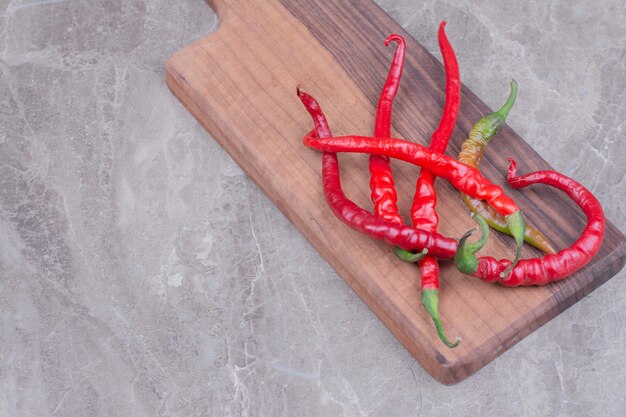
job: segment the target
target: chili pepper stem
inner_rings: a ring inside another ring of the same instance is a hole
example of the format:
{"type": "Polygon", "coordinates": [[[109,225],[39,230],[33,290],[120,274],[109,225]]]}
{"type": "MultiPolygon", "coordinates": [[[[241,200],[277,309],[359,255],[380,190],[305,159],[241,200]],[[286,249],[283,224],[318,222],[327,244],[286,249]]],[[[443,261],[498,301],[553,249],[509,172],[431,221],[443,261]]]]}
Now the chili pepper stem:
{"type": "Polygon", "coordinates": [[[446,335],[441,321],[439,316],[438,301],[438,289],[423,289],[421,296],[421,300],[424,307],[434,322],[438,335],[441,341],[450,348],[455,348],[460,344],[461,338],[457,337],[455,342],[450,342],[446,335]]]}
{"type": "Polygon", "coordinates": [[[512,264],[501,273],[499,276],[505,280],[511,272],[521,257],[522,246],[524,242],[525,230],[525,222],[522,214],[519,210],[505,217],[506,222],[508,226],[512,236],[514,237],[516,244],[516,254],[512,264]]]}
{"type": "MultiPolygon", "coordinates": [[[[472,212],[474,212],[483,216],[491,229],[510,235],[510,232],[503,217],[498,214],[490,207],[482,201],[470,197],[465,194],[462,194],[462,199],[472,212]]],[[[545,253],[551,254],[555,254],[557,251],[548,238],[532,226],[526,225],[525,236],[525,242],[545,253]]]]}
{"type": "Polygon", "coordinates": [[[467,240],[476,230],[475,228],[465,233],[460,239],[455,257],[455,262],[459,270],[463,273],[469,275],[475,273],[478,267],[478,260],[474,253],[478,252],[486,244],[489,234],[489,227],[486,221],[481,215],[473,213],[472,216],[479,224],[481,232],[481,236],[476,242],[472,243],[467,242],[467,240]]]}
{"type": "Polygon", "coordinates": [[[393,250],[395,255],[400,259],[404,261],[413,263],[417,262],[425,257],[428,253],[428,249],[424,248],[420,253],[414,253],[410,251],[405,250],[394,245],[393,250]]]}

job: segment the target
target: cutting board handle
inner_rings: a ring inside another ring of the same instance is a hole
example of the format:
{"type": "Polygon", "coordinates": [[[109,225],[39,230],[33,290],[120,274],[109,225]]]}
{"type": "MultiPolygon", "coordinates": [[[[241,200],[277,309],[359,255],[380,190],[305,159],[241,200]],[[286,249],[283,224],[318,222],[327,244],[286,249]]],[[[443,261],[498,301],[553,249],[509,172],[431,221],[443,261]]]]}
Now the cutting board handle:
{"type": "MultiPolygon", "coordinates": [[[[251,16],[257,16],[265,18],[269,17],[266,12],[275,2],[278,7],[281,4],[275,0],[205,0],[211,8],[217,15],[220,21],[220,28],[226,24],[231,14],[231,10],[235,14],[241,14],[251,16]]],[[[276,17],[275,15],[270,17],[276,17]]]]}
{"type": "Polygon", "coordinates": [[[225,11],[226,9],[226,0],[205,0],[211,8],[218,16],[219,20],[223,20],[225,11]]]}
{"type": "Polygon", "coordinates": [[[238,0],[205,0],[211,8],[217,15],[220,22],[220,27],[224,26],[228,18],[228,14],[227,11],[230,5],[231,7],[234,3],[238,3],[242,6],[246,7],[251,5],[255,1],[247,0],[240,1],[238,0]]]}

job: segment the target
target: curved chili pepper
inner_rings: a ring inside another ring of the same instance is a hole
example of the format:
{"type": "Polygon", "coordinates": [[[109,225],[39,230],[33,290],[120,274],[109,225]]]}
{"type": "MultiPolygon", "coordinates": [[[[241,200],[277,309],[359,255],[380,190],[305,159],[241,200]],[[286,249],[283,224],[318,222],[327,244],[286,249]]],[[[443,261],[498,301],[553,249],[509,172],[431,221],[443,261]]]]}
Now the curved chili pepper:
{"type": "MultiPolygon", "coordinates": [[[[445,101],[443,114],[438,127],[432,135],[429,150],[443,154],[447,147],[456,122],[460,106],[460,93],[461,83],[458,62],[454,51],[445,33],[446,22],[442,20],[438,32],[438,40],[444,63],[446,78],[445,101]]],[[[414,226],[420,229],[433,232],[437,230],[439,220],[436,210],[437,198],[434,186],[435,175],[423,167],[416,183],[416,190],[411,210],[411,217],[414,226]]],[[[425,256],[419,263],[421,275],[421,302],[433,320],[440,339],[446,346],[453,348],[459,345],[462,339],[458,338],[454,342],[450,342],[445,333],[438,311],[439,291],[439,268],[438,261],[430,256],[425,256]]]]}
{"type": "MultiPolygon", "coordinates": [[[[394,223],[403,224],[402,219],[398,212],[397,199],[392,172],[388,157],[384,155],[370,155],[369,160],[371,199],[374,204],[374,213],[384,219],[394,223]]],[[[395,41],[397,46],[391,65],[378,102],[375,119],[373,136],[386,137],[391,136],[391,118],[394,99],[398,90],[404,63],[406,45],[404,40],[400,35],[392,34],[385,41],[385,46],[389,46],[391,41],[395,41]]],[[[415,253],[410,252],[394,246],[394,253],[401,259],[407,262],[416,262],[425,256],[425,252],[415,253]]]]}
{"type": "Polygon", "coordinates": [[[351,136],[320,138],[305,136],[303,141],[305,145],[324,152],[350,152],[374,154],[382,154],[421,166],[426,168],[435,175],[446,179],[460,191],[476,198],[486,200],[490,206],[503,215],[516,241],[516,254],[509,270],[504,271],[503,274],[508,274],[518,261],[521,255],[525,226],[523,215],[515,203],[503,192],[502,188],[492,183],[482,175],[476,168],[468,166],[442,154],[435,153],[416,143],[394,138],[374,138],[359,136],[351,136]]]}
{"type": "MultiPolygon", "coordinates": [[[[325,152],[322,159],[322,171],[324,195],[328,204],[336,216],[351,228],[394,246],[407,250],[426,250],[433,256],[443,259],[454,259],[458,240],[444,237],[436,233],[431,233],[400,224],[395,224],[380,218],[362,209],[346,197],[341,186],[338,161],[335,153],[325,152]]],[[[315,129],[306,136],[314,141],[316,136],[331,137],[331,133],[324,115],[317,101],[311,96],[298,88],[297,94],[314,121],[315,129]]]]}
{"type": "Polygon", "coordinates": [[[489,205],[502,215],[511,216],[519,212],[519,209],[512,199],[505,195],[501,187],[492,183],[479,172],[476,168],[468,166],[448,156],[431,151],[423,146],[413,142],[395,138],[381,138],[351,135],[325,138],[318,138],[308,135],[303,138],[303,143],[307,146],[325,152],[347,152],[381,154],[385,155],[424,167],[437,176],[446,179],[459,190],[473,197],[488,201],[489,205]]]}
{"type": "MultiPolygon", "coordinates": [[[[459,161],[479,169],[485,148],[490,139],[504,126],[507,117],[515,101],[517,94],[517,84],[515,80],[511,80],[511,92],[506,102],[498,111],[488,114],[477,122],[470,131],[468,139],[463,144],[460,152],[458,156],[459,161]]],[[[492,228],[504,233],[511,234],[502,216],[497,213],[482,201],[473,198],[465,194],[462,194],[462,199],[472,212],[480,214],[492,228]]],[[[524,240],[533,246],[547,253],[556,253],[555,249],[546,237],[536,229],[528,225],[526,225],[524,240]]]]}
{"type": "MultiPolygon", "coordinates": [[[[503,277],[501,271],[506,271],[510,266],[510,260],[497,260],[491,257],[483,257],[477,260],[472,253],[474,249],[467,241],[468,234],[462,238],[459,244],[458,257],[465,257],[463,263],[469,266],[475,265],[472,270],[461,271],[487,282],[498,282],[507,287],[538,285],[544,285],[567,277],[587,265],[600,249],[603,240],[605,227],[605,218],[601,205],[592,193],[578,182],[562,174],[552,171],[539,171],[516,177],[516,162],[509,158],[510,165],[507,177],[509,184],[515,188],[523,188],[532,184],[541,183],[549,185],[564,191],[583,211],[587,218],[587,225],[577,241],[569,247],[554,254],[548,254],[541,258],[523,259],[513,268],[509,276],[503,277]]],[[[476,216],[481,224],[481,229],[485,238],[488,233],[488,228],[482,219],[476,216]]]]}
{"type": "MultiPolygon", "coordinates": [[[[384,219],[401,225],[402,219],[398,212],[397,199],[392,172],[388,157],[384,155],[370,155],[369,161],[371,197],[374,207],[374,213],[384,219]]],[[[391,137],[391,115],[394,97],[397,93],[402,73],[406,48],[404,39],[400,35],[392,34],[385,41],[385,47],[392,41],[396,42],[397,46],[392,63],[377,106],[374,133],[375,137],[391,137]]]]}

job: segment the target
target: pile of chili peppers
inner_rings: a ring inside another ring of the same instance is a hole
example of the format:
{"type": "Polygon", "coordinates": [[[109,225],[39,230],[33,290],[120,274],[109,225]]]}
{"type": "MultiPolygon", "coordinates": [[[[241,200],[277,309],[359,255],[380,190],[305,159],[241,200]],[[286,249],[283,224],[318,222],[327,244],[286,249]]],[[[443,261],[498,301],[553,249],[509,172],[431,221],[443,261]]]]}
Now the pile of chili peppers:
{"type": "Polygon", "coordinates": [[[439,260],[453,259],[461,272],[488,282],[496,282],[509,287],[547,284],[565,278],[585,266],[599,250],[604,236],[605,221],[602,208],[591,192],[574,180],[554,171],[540,171],[516,177],[516,165],[512,158],[507,178],[510,187],[519,188],[538,183],[550,185],[564,191],[583,211],[587,218],[587,225],[578,240],[571,246],[558,252],[544,235],[532,227],[526,226],[521,212],[515,203],[504,191],[481,174],[479,169],[485,147],[504,124],[517,96],[517,84],[512,81],[510,95],[501,109],[485,116],[474,125],[462,147],[458,160],[444,155],[459,113],[461,84],[457,59],[445,32],[445,21],[439,25],[438,40],[444,62],[446,78],[444,111],[438,127],[432,135],[428,148],[402,139],[391,138],[391,117],[394,98],[398,90],[404,63],[406,44],[401,36],[394,34],[385,39],[385,45],[395,42],[397,47],[377,106],[373,136],[333,136],[319,104],[312,96],[298,88],[297,95],[313,119],[314,129],[304,137],[304,145],[323,152],[322,173],[324,196],[335,215],[351,228],[392,245],[395,255],[406,262],[418,262],[421,275],[421,302],[434,322],[439,338],[451,349],[460,343],[460,339],[451,342],[445,334],[438,310],[439,294],[439,260]],[[475,242],[467,241],[474,231],[470,231],[458,240],[438,234],[437,197],[433,184],[436,177],[444,178],[458,189],[480,227],[481,237],[475,242]],[[353,152],[370,154],[369,164],[371,196],[375,213],[370,213],[350,200],[342,191],[337,152],[353,152]],[[411,211],[412,225],[405,225],[398,211],[397,198],[390,162],[391,157],[421,166],[411,211]],[[476,253],[487,243],[489,226],[514,237],[516,244],[514,260],[477,257],[476,253]],[[524,240],[547,254],[543,257],[519,260],[524,240]]]}

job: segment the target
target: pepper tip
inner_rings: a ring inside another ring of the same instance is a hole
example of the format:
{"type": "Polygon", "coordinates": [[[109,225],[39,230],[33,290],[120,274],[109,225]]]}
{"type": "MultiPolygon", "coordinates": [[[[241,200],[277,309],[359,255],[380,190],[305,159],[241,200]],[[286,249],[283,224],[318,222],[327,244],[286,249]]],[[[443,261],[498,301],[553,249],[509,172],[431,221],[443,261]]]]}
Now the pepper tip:
{"type": "Polygon", "coordinates": [[[516,176],[517,165],[515,160],[512,158],[508,158],[509,166],[507,174],[507,182],[510,184],[515,180],[516,176]]]}
{"type": "Polygon", "coordinates": [[[402,44],[405,42],[403,37],[401,35],[395,34],[391,34],[385,39],[384,44],[385,46],[389,46],[389,44],[393,41],[397,43],[398,44],[402,44]]]}
{"type": "Polygon", "coordinates": [[[516,100],[518,91],[517,81],[512,80],[510,85],[511,89],[510,94],[503,106],[495,113],[501,120],[501,122],[503,125],[505,121],[516,100]]]}
{"type": "Polygon", "coordinates": [[[454,342],[450,342],[446,335],[439,315],[438,302],[438,289],[424,289],[421,296],[421,300],[424,307],[430,316],[434,323],[439,337],[444,344],[450,348],[456,348],[461,342],[461,338],[457,337],[454,342]]]}

